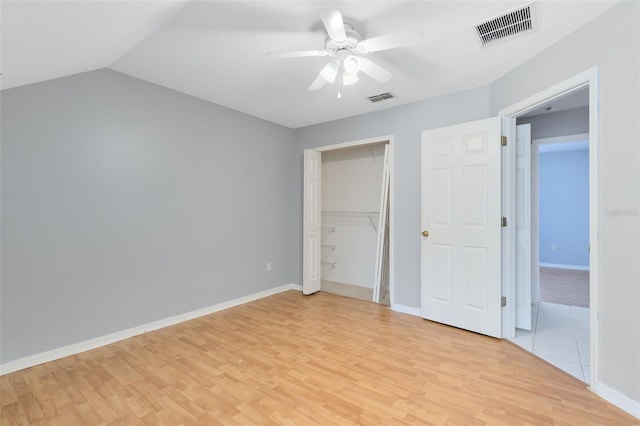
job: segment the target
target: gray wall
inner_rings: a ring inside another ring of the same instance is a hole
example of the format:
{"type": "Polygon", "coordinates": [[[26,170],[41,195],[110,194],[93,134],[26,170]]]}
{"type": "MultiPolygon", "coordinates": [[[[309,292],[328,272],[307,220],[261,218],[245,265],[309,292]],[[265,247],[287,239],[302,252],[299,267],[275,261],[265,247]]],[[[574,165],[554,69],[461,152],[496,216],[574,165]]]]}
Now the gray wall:
{"type": "Polygon", "coordinates": [[[292,130],[108,70],[100,70],[1,92],[2,148],[2,234],[1,363],[297,281],[297,268],[292,263],[295,229],[290,225],[296,212],[288,207],[299,201],[291,197],[295,161],[292,130]],[[273,272],[266,273],[265,262],[273,262],[273,272]]]}
{"type": "Polygon", "coordinates": [[[598,65],[600,73],[600,201],[598,207],[600,218],[600,268],[599,317],[600,351],[597,356],[601,382],[635,400],[640,402],[640,261],[640,161],[640,2],[623,1],[601,16],[498,80],[491,85],[491,114],[592,67],[598,65]],[[607,213],[616,210],[627,212],[622,215],[607,213]]]}
{"type": "Polygon", "coordinates": [[[517,119],[517,125],[531,123],[532,139],[537,139],[578,134],[589,133],[589,107],[583,107],[563,111],[553,112],[546,114],[520,118],[517,119]]]}
{"type": "Polygon", "coordinates": [[[420,308],[420,203],[421,131],[483,118],[489,116],[489,94],[487,87],[427,100],[390,109],[308,127],[300,128],[295,130],[297,172],[295,181],[298,200],[296,205],[297,229],[300,237],[297,242],[298,254],[294,263],[297,267],[297,275],[301,281],[302,223],[302,158],[304,149],[381,136],[394,135],[394,180],[392,184],[394,188],[394,214],[392,218],[394,229],[393,243],[395,260],[395,298],[394,303],[416,308],[420,308]]]}

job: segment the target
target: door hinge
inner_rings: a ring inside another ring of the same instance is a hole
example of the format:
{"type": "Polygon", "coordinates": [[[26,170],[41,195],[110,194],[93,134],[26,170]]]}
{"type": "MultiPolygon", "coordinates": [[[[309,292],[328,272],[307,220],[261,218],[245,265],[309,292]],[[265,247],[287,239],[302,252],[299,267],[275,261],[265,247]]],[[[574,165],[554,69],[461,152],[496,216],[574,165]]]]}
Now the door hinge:
{"type": "Polygon", "coordinates": [[[507,306],[507,298],[504,296],[502,296],[501,299],[501,307],[503,307],[507,306]]]}
{"type": "Polygon", "coordinates": [[[507,227],[507,219],[506,217],[502,217],[501,220],[501,226],[503,227],[507,227]]]}
{"type": "Polygon", "coordinates": [[[507,137],[505,136],[501,136],[501,146],[507,146],[507,137]]]}

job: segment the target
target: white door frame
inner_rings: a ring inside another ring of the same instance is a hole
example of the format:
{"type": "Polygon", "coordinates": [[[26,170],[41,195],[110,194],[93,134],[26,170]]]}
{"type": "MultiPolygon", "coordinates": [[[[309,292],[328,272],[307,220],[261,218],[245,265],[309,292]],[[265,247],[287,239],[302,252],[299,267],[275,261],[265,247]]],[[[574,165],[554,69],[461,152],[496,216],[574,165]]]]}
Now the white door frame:
{"type": "MultiPolygon", "coordinates": [[[[560,97],[585,88],[589,88],[589,203],[590,273],[590,341],[591,367],[591,389],[597,392],[596,388],[599,381],[599,331],[597,326],[599,277],[600,261],[600,246],[599,233],[600,225],[598,208],[600,195],[599,186],[599,141],[600,137],[599,126],[599,67],[593,67],[564,81],[499,111],[499,115],[504,119],[514,118],[522,115],[560,97]]],[[[505,261],[503,285],[503,294],[511,301],[515,295],[515,265],[511,262],[505,261]]],[[[515,305],[509,302],[503,314],[503,337],[512,339],[515,335],[515,305]]],[[[513,179],[510,175],[514,171],[515,156],[514,143],[509,143],[506,148],[503,162],[508,174],[505,179],[513,179]]],[[[512,186],[503,195],[503,205],[508,217],[515,218],[515,194],[512,186]]],[[[509,258],[509,254],[515,251],[515,233],[513,227],[505,227],[509,247],[505,254],[509,258]]],[[[515,140],[515,128],[512,134],[506,136],[511,140],[515,140]]]]}
{"type": "Polygon", "coordinates": [[[394,170],[394,151],[393,134],[387,136],[383,136],[352,141],[312,148],[311,149],[320,152],[325,152],[347,148],[385,143],[389,143],[389,176],[390,180],[389,195],[389,280],[390,304],[393,307],[395,299],[395,274],[394,249],[395,245],[394,232],[394,189],[395,185],[394,170]]]}
{"type": "Polygon", "coordinates": [[[533,262],[533,253],[536,245],[532,237],[533,211],[533,193],[531,185],[533,178],[532,150],[534,149],[533,140],[531,136],[531,124],[516,125],[515,149],[516,153],[516,180],[514,180],[516,201],[523,211],[516,210],[516,215],[511,222],[516,229],[516,249],[522,251],[521,253],[515,252],[516,276],[516,288],[515,295],[519,297],[514,299],[515,311],[515,324],[526,330],[531,330],[533,324],[531,320],[532,290],[534,284],[533,273],[537,268],[532,267],[538,262],[533,262]],[[517,268],[518,263],[521,269],[517,268]]]}

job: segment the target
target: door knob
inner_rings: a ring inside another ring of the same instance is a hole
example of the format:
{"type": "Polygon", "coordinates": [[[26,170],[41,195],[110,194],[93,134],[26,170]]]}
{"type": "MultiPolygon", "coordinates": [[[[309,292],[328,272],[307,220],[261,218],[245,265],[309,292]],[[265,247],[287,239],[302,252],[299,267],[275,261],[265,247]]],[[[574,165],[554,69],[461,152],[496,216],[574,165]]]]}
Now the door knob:
{"type": "Polygon", "coordinates": [[[423,230],[425,231],[422,231],[421,235],[424,237],[428,237],[429,236],[429,232],[427,230],[423,230]]]}

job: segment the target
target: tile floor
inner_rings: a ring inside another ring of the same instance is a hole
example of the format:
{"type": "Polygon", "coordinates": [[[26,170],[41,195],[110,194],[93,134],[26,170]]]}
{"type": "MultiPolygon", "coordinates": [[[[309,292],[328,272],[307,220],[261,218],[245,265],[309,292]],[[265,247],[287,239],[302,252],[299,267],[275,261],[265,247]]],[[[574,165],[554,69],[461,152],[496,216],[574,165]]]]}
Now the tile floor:
{"type": "Polygon", "coordinates": [[[532,306],[532,331],[516,329],[516,336],[512,341],[536,355],[585,382],[590,385],[590,327],[589,308],[546,302],[541,302],[532,306]]]}

